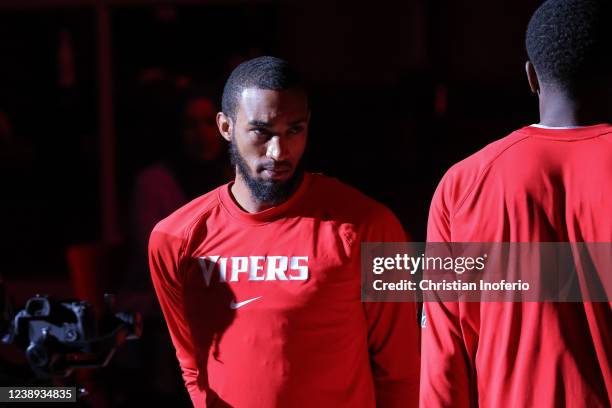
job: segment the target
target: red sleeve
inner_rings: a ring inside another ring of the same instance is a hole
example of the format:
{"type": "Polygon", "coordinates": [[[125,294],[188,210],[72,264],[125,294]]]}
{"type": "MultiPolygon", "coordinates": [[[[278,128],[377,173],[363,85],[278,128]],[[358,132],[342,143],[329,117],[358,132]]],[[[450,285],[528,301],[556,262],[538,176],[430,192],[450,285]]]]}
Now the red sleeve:
{"type": "MultiPolygon", "coordinates": [[[[363,306],[368,326],[368,342],[376,395],[376,406],[385,408],[390,407],[418,407],[420,358],[419,353],[419,327],[417,323],[416,304],[412,302],[365,302],[363,306]]],[[[406,238],[403,228],[397,219],[390,211],[385,209],[382,217],[372,223],[364,238],[364,242],[405,242],[406,238]]]]}
{"type": "MultiPolygon", "coordinates": [[[[462,308],[478,306],[477,304],[462,304],[454,302],[425,302],[423,311],[425,315],[422,326],[420,401],[420,407],[470,407],[470,390],[475,381],[471,375],[470,364],[471,358],[467,348],[464,329],[461,324],[462,308]]],[[[429,212],[427,242],[451,242],[451,211],[448,206],[452,196],[446,175],[435,192],[429,212]]],[[[468,341],[471,345],[476,342],[468,341]]]]}
{"type": "Polygon", "coordinates": [[[182,286],[179,267],[182,248],[182,239],[160,231],[156,227],[151,234],[148,247],[150,271],[154,288],[167,324],[172,341],[176,351],[176,355],[182,371],[182,375],[194,406],[194,407],[206,407],[206,391],[197,386],[198,372],[190,328],[186,320],[183,305],[182,286]]]}

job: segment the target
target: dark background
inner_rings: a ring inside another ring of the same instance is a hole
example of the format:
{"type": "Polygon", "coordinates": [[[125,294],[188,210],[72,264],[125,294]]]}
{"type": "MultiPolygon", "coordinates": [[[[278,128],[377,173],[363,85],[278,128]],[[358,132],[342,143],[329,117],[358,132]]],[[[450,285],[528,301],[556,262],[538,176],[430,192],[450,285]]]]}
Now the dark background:
{"type": "Polygon", "coordinates": [[[233,66],[247,58],[270,54],[291,60],[310,85],[313,112],[309,144],[305,158],[306,169],[323,172],[353,185],[392,208],[414,240],[425,240],[428,205],[439,179],[452,164],[519,127],[538,121],[536,98],[530,94],[524,74],[524,34],[528,19],[540,2],[535,0],[473,0],[469,1],[433,0],[356,2],[352,1],[184,1],[175,3],[142,0],[116,1],[0,1],[0,110],[11,124],[12,141],[1,149],[0,236],[0,271],[18,302],[35,293],[69,288],[70,272],[66,257],[67,248],[78,244],[105,243],[120,247],[127,238],[129,197],[137,171],[161,158],[169,146],[176,142],[175,101],[185,83],[206,83],[219,91],[233,66]],[[100,25],[99,12],[108,13],[108,31],[100,25]],[[110,157],[102,147],[109,133],[112,137],[110,157]],[[105,37],[111,41],[106,56],[99,51],[105,37]],[[143,85],[144,78],[164,78],[153,86],[143,85]],[[109,180],[115,195],[108,200],[108,188],[100,181],[109,180]],[[101,114],[105,104],[111,108],[110,115],[101,114]],[[101,102],[105,90],[113,99],[101,102]],[[109,159],[111,171],[100,164],[109,159]],[[61,80],[73,71],[72,80],[61,80]],[[100,79],[110,74],[110,83],[100,79]]]}

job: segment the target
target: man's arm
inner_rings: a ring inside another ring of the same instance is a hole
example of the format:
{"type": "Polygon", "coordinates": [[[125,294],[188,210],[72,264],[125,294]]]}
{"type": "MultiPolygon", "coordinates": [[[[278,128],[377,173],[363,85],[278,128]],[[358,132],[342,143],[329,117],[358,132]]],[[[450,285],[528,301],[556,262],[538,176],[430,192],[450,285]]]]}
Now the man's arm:
{"type": "MultiPolygon", "coordinates": [[[[365,302],[363,306],[368,327],[368,340],[371,363],[376,395],[376,406],[384,408],[393,407],[418,407],[419,379],[419,328],[417,324],[416,306],[415,302],[365,302]]],[[[400,223],[390,211],[386,210],[382,217],[376,221],[369,229],[364,238],[364,242],[406,242],[406,236],[400,223]]]]}
{"type": "MultiPolygon", "coordinates": [[[[456,302],[425,302],[423,306],[425,317],[421,337],[421,362],[420,407],[470,407],[471,372],[469,363],[470,359],[465,343],[463,330],[460,323],[461,315],[461,305],[456,302]]],[[[446,190],[444,178],[435,192],[430,209],[428,224],[427,242],[451,242],[451,213],[447,205],[451,198],[450,191],[446,190]]]]}
{"type": "Polygon", "coordinates": [[[206,407],[206,392],[198,386],[198,369],[189,325],[185,318],[183,304],[182,287],[179,268],[182,248],[182,240],[172,235],[159,231],[156,227],[151,234],[148,247],[150,271],[154,288],[167,324],[180,366],[185,384],[195,408],[206,407]]]}

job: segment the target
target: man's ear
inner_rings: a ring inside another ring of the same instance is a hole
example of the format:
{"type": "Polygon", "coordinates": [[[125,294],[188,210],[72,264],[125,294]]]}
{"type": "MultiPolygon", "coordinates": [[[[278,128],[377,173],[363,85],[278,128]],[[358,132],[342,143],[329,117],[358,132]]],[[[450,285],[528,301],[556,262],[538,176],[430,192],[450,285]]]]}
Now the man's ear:
{"type": "Polygon", "coordinates": [[[232,130],[233,124],[231,118],[226,115],[222,112],[218,112],[216,116],[216,121],[219,131],[224,139],[231,143],[232,130]]]}
{"type": "Polygon", "coordinates": [[[527,78],[531,91],[535,94],[539,94],[540,88],[539,83],[535,69],[533,65],[530,61],[527,61],[525,65],[526,75],[527,73],[527,78]]]}

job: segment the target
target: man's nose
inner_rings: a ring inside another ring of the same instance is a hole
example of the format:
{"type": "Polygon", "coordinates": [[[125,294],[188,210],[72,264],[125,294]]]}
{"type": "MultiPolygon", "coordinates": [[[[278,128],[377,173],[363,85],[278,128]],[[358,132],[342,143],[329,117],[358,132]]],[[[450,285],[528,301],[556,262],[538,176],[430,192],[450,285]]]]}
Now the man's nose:
{"type": "Polygon", "coordinates": [[[267,146],[266,157],[277,161],[283,158],[286,153],[286,148],[278,135],[275,135],[269,139],[267,146]]]}

